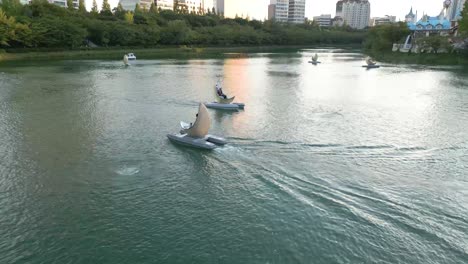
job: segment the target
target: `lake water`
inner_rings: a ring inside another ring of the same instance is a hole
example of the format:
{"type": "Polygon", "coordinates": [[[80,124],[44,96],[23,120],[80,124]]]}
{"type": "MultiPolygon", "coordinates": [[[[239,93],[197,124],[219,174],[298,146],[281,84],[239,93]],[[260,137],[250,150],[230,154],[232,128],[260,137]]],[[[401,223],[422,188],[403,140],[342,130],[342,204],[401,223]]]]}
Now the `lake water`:
{"type": "Polygon", "coordinates": [[[119,61],[68,61],[0,64],[0,263],[425,263],[468,263],[468,71],[462,68],[383,64],[381,69],[368,70],[362,69],[363,55],[355,52],[329,49],[270,54],[251,54],[245,58],[176,60],[141,60],[127,69],[119,61]],[[225,136],[230,144],[210,152],[172,145],[165,134],[179,131],[179,120],[193,121],[198,103],[214,100],[213,87],[219,75],[224,78],[224,90],[246,104],[245,111],[235,113],[210,111],[213,134],[225,136]],[[323,63],[315,67],[307,62],[316,51],[323,63]]]}

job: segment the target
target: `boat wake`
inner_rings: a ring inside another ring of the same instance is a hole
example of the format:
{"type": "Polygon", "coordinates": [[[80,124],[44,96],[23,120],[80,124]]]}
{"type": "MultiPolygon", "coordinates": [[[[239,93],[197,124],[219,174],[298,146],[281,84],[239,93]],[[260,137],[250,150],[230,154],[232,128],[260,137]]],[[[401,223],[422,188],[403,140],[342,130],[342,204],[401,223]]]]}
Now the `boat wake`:
{"type": "Polygon", "coordinates": [[[140,171],[138,167],[130,166],[123,166],[114,171],[119,175],[124,176],[131,176],[139,173],[140,171]]]}

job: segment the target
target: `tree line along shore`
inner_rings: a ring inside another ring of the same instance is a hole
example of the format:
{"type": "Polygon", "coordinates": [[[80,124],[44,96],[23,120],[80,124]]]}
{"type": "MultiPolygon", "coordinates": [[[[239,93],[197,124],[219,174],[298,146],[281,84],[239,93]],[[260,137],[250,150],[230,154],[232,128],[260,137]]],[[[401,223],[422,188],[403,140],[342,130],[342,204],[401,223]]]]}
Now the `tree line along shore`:
{"type": "MultiPolygon", "coordinates": [[[[280,46],[350,45],[359,46],[368,54],[385,61],[437,64],[439,57],[442,64],[463,63],[468,60],[466,52],[441,56],[422,54],[391,54],[392,45],[405,38],[410,32],[405,23],[398,23],[379,26],[364,30],[355,30],[346,26],[340,27],[322,28],[310,21],[300,24],[279,23],[271,20],[262,21],[239,17],[233,18],[226,18],[212,10],[207,10],[202,14],[187,13],[182,10],[158,10],[153,3],[148,10],[142,8],[137,4],[132,12],[124,10],[120,4],[111,10],[108,0],[104,0],[99,11],[95,1],[90,11],[85,8],[84,0],[80,0],[78,8],[74,8],[71,0],[67,9],[49,3],[45,0],[33,0],[29,5],[23,5],[17,0],[3,0],[0,6],[0,60],[31,59],[35,57],[64,58],[111,58],[125,51],[135,51],[155,58],[173,55],[182,56],[213,56],[225,51],[238,52],[254,52],[260,48],[273,50],[280,46]]],[[[460,23],[460,33],[468,32],[467,15],[460,23]]],[[[436,45],[444,45],[445,41],[439,37],[427,42],[436,45]]]]}
{"type": "Polygon", "coordinates": [[[158,10],[153,6],[148,10],[141,9],[137,4],[134,11],[125,11],[121,5],[111,10],[108,1],[104,1],[99,13],[95,5],[88,13],[82,0],[78,9],[73,8],[64,8],[50,4],[45,0],[34,0],[28,5],[20,5],[18,0],[4,0],[0,7],[0,24],[7,25],[0,32],[0,47],[7,50],[47,48],[76,49],[93,46],[106,47],[141,47],[150,48],[159,45],[193,45],[222,46],[241,45],[245,46],[272,45],[348,44],[362,43],[366,35],[365,31],[356,31],[349,28],[334,28],[322,30],[312,23],[306,23],[299,25],[283,24],[272,21],[262,21],[239,17],[233,19],[225,18],[215,13],[209,12],[203,15],[176,12],[169,10],[158,10]]]}

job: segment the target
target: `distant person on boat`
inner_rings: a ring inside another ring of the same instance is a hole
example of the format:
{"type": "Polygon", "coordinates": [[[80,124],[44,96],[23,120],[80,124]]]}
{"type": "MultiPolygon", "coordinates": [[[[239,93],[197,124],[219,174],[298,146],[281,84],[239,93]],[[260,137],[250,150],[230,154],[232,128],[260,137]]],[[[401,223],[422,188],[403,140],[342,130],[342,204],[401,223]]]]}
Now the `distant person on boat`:
{"type": "Polygon", "coordinates": [[[219,83],[219,81],[216,85],[216,88],[218,96],[223,98],[226,99],[227,99],[227,96],[223,93],[222,88],[219,83]]]}
{"type": "MultiPolygon", "coordinates": [[[[194,125],[192,124],[194,123],[190,122],[190,128],[194,125]]],[[[197,119],[199,114],[197,112],[196,117],[197,119]]]]}

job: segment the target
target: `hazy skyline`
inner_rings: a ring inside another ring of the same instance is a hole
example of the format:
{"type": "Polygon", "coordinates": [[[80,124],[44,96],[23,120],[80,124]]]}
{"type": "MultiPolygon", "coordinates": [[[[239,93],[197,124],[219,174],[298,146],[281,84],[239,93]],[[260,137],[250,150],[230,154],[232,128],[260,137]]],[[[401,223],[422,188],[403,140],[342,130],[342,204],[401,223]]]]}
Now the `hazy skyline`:
{"type": "MultiPolygon", "coordinates": [[[[439,14],[443,5],[443,0],[371,0],[371,16],[373,17],[377,16],[392,15],[397,16],[397,19],[404,19],[404,17],[409,11],[411,7],[420,14],[424,12],[434,16],[439,14]]],[[[323,1],[315,0],[306,0],[306,17],[312,19],[313,16],[324,14],[330,14],[335,17],[336,1],[322,0],[323,1]]],[[[237,8],[240,10],[251,5],[250,9],[252,13],[248,15],[257,19],[263,19],[267,17],[268,10],[267,10],[270,0],[235,0],[237,4],[237,8]]],[[[242,14],[241,10],[233,13],[242,14]]]]}
{"type": "MultiPolygon", "coordinates": [[[[423,12],[433,16],[438,15],[442,8],[443,0],[371,0],[371,17],[389,15],[395,15],[397,18],[402,20],[412,6],[415,11],[417,10],[420,18],[423,12]]],[[[232,0],[234,4],[232,13],[235,14],[247,16],[247,12],[251,18],[262,20],[267,17],[268,7],[270,0],[232,0]]],[[[313,16],[324,14],[330,14],[334,17],[335,13],[336,1],[324,0],[306,0],[306,17],[312,19],[313,16]]],[[[109,0],[112,8],[118,5],[118,0],[109,0]]],[[[86,0],[87,9],[90,9],[92,5],[92,0],[86,0]]],[[[102,6],[102,0],[97,0],[98,6],[102,6]]]]}

